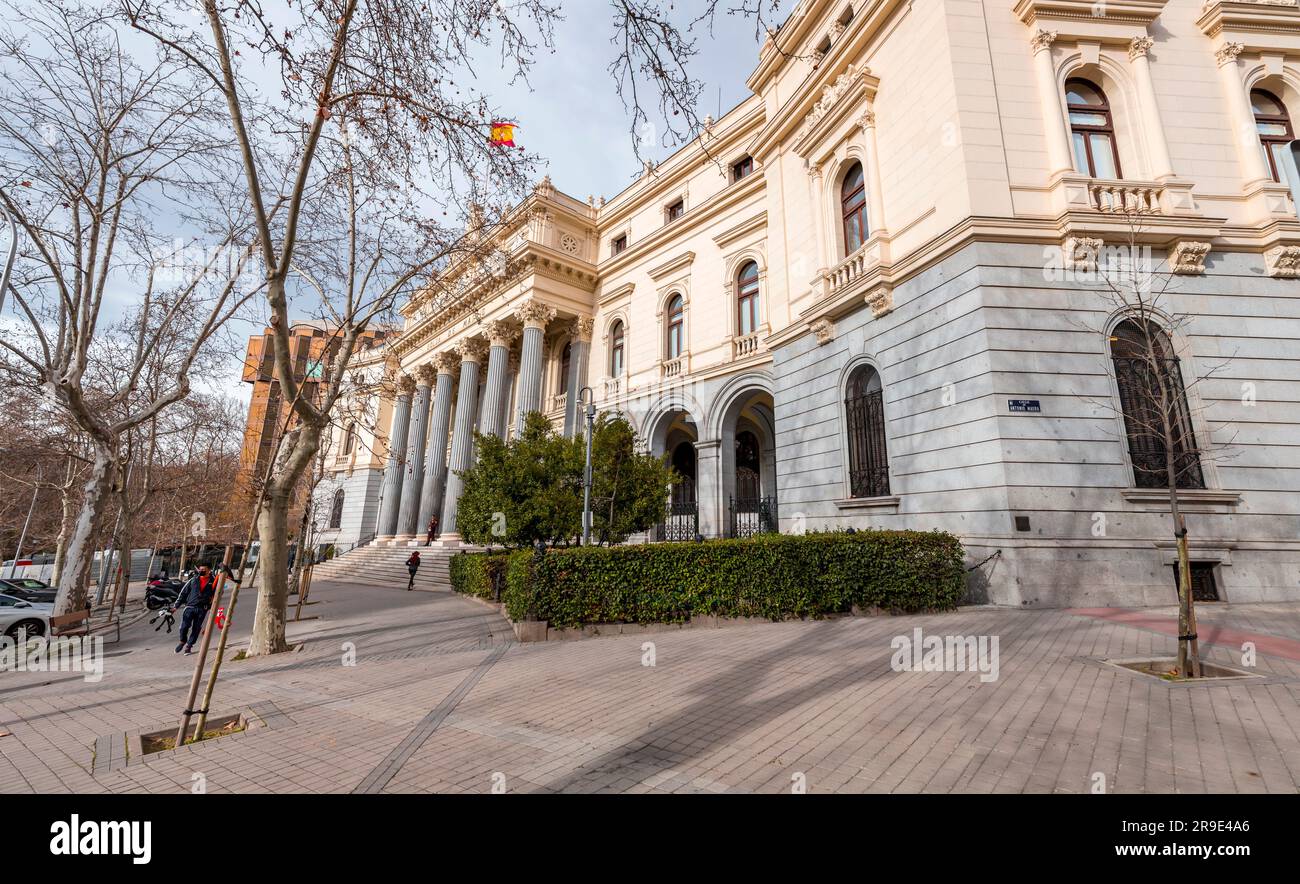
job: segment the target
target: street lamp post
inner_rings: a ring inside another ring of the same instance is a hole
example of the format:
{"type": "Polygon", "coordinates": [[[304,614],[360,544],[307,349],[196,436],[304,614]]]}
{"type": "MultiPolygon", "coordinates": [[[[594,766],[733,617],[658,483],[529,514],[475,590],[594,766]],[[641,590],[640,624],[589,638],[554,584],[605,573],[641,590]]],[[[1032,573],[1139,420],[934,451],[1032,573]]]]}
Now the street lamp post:
{"type": "Polygon", "coordinates": [[[591,501],[592,475],[592,447],[593,429],[596,412],[594,401],[594,392],[591,387],[584,387],[580,392],[580,403],[585,404],[587,429],[586,436],[586,456],[584,478],[584,496],[582,532],[582,546],[590,545],[592,524],[591,501]]]}

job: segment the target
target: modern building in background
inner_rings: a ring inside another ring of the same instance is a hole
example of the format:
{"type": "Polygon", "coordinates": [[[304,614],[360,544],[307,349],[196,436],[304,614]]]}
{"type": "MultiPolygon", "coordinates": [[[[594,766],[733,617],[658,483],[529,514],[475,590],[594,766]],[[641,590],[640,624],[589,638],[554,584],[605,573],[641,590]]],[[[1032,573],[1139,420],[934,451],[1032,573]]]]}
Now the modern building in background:
{"type": "Polygon", "coordinates": [[[495,242],[501,260],[453,267],[403,308],[405,327],[382,354],[395,379],[361,470],[350,460],[341,505],[383,544],[411,543],[437,513],[446,543],[454,543],[461,470],[473,461],[472,431],[509,435],[529,410],[540,410],[570,434],[578,428],[577,391],[592,386],[599,408],[626,412],[651,448],[685,475],[651,540],[865,527],[953,531],[970,555],[974,596],[1014,606],[1164,604],[1174,602],[1174,541],[1167,494],[1149,478],[1165,451],[1133,423],[1132,347],[1139,319],[1112,295],[1098,269],[1109,251],[1136,252],[1165,280],[1155,306],[1163,357],[1182,399],[1173,406],[1186,437],[1214,450],[1184,471],[1177,497],[1188,516],[1194,573],[1203,592],[1231,601],[1300,599],[1300,220],[1277,162],[1300,113],[1300,8],[1287,0],[804,0],[760,51],[747,99],[612,199],[573,199],[543,180],[495,242]],[[465,293],[454,309],[434,305],[448,289],[465,293]]]}

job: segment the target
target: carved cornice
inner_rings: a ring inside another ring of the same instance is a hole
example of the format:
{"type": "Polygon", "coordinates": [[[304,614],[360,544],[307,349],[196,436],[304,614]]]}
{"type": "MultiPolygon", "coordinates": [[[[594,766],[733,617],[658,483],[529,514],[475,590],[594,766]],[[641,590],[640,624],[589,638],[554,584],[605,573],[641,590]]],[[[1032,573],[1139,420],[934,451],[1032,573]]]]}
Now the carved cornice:
{"type": "Polygon", "coordinates": [[[800,156],[809,157],[847,115],[863,109],[863,105],[873,102],[879,86],[879,79],[872,75],[868,66],[851,65],[833,81],[824,85],[820,96],[805,116],[799,133],[792,143],[793,150],[800,156]]]}
{"type": "Polygon", "coordinates": [[[692,251],[688,251],[648,271],[648,276],[657,281],[664,277],[675,274],[690,267],[694,260],[696,254],[692,251]]]}
{"type": "Polygon", "coordinates": [[[1232,42],[1244,42],[1254,49],[1294,49],[1300,33],[1300,4],[1295,0],[1273,0],[1249,2],[1245,0],[1208,0],[1197,22],[1199,29],[1210,38],[1220,38],[1232,42]]]}
{"type": "MultiPolygon", "coordinates": [[[[1145,35],[1148,27],[1154,23],[1166,5],[1166,0],[1049,0],[1019,0],[1014,7],[1014,14],[1026,25],[1064,40],[1092,40],[1111,43],[1128,42],[1135,37],[1145,35]]],[[[1035,51],[1047,48],[1035,42],[1035,51]]]]}

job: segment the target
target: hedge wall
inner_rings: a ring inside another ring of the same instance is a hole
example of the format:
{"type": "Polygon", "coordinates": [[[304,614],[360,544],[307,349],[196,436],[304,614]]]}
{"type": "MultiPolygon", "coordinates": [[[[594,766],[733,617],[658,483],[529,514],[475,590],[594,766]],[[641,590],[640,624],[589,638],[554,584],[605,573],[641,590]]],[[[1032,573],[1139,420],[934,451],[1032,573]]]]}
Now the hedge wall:
{"type": "Polygon", "coordinates": [[[589,623],[681,622],[695,615],[768,618],[813,617],[874,606],[897,613],[954,608],[964,591],[963,551],[955,536],[937,532],[871,531],[802,535],[770,535],[736,540],[550,550],[540,557],[530,553],[460,555],[452,560],[452,585],[459,591],[492,598],[493,575],[504,572],[502,599],[512,620],[541,619],[556,627],[574,627],[589,623]]]}

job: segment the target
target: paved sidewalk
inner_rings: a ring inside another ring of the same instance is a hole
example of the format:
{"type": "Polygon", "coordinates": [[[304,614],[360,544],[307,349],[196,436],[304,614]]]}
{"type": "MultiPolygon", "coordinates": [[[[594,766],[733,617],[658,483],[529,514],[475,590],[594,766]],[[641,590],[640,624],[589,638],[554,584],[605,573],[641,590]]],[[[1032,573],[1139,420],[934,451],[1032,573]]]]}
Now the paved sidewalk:
{"type": "MultiPolygon", "coordinates": [[[[170,726],[178,719],[192,664],[143,623],[126,628],[121,645],[107,645],[106,677],[90,684],[74,673],[0,673],[0,760],[0,792],[190,791],[200,781],[208,792],[554,792],[787,792],[800,783],[817,792],[1087,792],[1102,773],[1108,792],[1300,792],[1300,662],[1290,652],[1300,638],[1300,604],[1199,607],[1202,630],[1214,627],[1222,641],[1202,646],[1207,660],[1239,666],[1239,638],[1257,642],[1259,680],[1196,686],[1170,685],[1103,665],[1098,659],[1173,654],[1174,609],[1143,609],[1135,614],[978,608],[937,615],[796,622],[534,644],[516,644],[505,622],[488,609],[445,592],[426,593],[319,582],[305,613],[319,618],[290,625],[299,652],[225,664],[212,714],[255,710],[269,725],[107,769],[94,765],[94,750],[128,731],[170,726]],[[984,684],[976,672],[894,672],[891,641],[920,627],[926,635],[985,635],[999,638],[1000,677],[984,684]]],[[[253,600],[241,600],[235,635],[246,635],[253,600]]]]}

